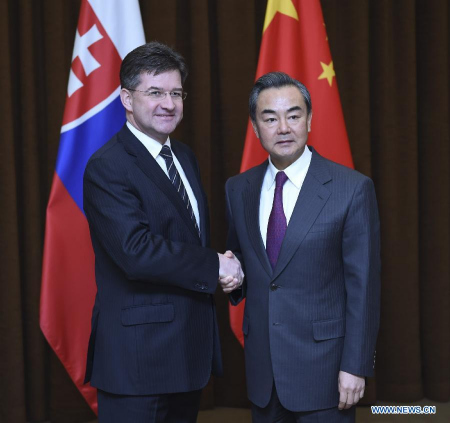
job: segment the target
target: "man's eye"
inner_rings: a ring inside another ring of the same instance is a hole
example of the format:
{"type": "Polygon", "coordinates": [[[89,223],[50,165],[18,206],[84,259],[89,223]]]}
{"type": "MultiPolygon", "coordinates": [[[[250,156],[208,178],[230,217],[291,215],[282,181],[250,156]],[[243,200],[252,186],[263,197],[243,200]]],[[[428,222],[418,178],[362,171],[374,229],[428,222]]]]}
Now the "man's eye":
{"type": "Polygon", "coordinates": [[[150,97],[156,98],[160,98],[164,95],[163,94],[162,92],[157,90],[152,90],[154,91],[149,91],[148,94],[150,97]]]}
{"type": "Polygon", "coordinates": [[[181,98],[182,96],[182,92],[176,91],[172,91],[174,92],[170,92],[170,96],[173,98],[181,98]]]}
{"type": "Polygon", "coordinates": [[[297,115],[293,115],[289,117],[289,119],[293,120],[297,120],[301,117],[297,115]]]}
{"type": "Polygon", "coordinates": [[[275,122],[275,118],[268,118],[264,121],[270,123],[275,122]]]}

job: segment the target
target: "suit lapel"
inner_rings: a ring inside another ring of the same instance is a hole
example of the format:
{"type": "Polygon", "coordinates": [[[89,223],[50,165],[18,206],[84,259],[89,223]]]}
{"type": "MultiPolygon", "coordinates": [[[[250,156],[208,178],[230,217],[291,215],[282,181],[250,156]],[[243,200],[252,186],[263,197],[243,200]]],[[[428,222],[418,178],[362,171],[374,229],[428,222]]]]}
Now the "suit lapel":
{"type": "Polygon", "coordinates": [[[244,205],[246,224],[249,237],[253,245],[254,250],[266,272],[272,277],[272,270],[261,235],[259,220],[259,213],[261,189],[265,173],[268,165],[268,161],[266,161],[254,169],[254,172],[250,173],[247,180],[248,183],[246,188],[242,191],[242,200],[244,205]]]}
{"type": "Polygon", "coordinates": [[[281,249],[277,264],[274,270],[273,278],[276,278],[285,268],[303,241],[306,235],[326,203],[331,193],[329,189],[323,185],[332,179],[328,171],[325,160],[313,150],[312,160],[307,174],[301,189],[289,223],[281,249]]]}
{"type": "Polygon", "coordinates": [[[177,210],[180,216],[185,222],[197,239],[198,239],[198,234],[182,199],[163,170],[141,142],[133,135],[125,125],[119,134],[119,137],[124,146],[125,150],[130,154],[134,156],[137,165],[147,177],[151,179],[160,190],[162,194],[166,196],[173,204],[177,210]]]}

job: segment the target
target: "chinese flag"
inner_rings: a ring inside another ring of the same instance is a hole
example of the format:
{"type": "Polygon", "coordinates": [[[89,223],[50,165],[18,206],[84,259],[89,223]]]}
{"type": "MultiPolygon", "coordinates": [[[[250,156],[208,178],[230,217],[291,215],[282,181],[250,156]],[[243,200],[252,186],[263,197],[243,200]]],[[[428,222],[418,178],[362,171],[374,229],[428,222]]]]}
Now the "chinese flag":
{"type": "MultiPolygon", "coordinates": [[[[319,0],[268,0],[265,18],[256,78],[273,71],[282,71],[303,83],[311,93],[313,110],[312,129],[307,143],[312,146],[324,157],[349,167],[353,165],[338,89],[321,7],[319,0]]],[[[267,159],[267,153],[261,146],[249,121],[241,166],[241,172],[259,164],[267,159]]],[[[236,307],[230,305],[230,322],[233,332],[243,346],[242,322],[245,302],[236,307]]]]}

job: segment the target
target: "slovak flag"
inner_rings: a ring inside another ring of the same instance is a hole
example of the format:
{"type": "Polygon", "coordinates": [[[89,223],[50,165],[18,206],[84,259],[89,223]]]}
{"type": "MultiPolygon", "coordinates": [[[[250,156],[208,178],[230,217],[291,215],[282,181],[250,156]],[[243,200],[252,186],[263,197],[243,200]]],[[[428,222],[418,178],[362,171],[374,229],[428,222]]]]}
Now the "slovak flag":
{"type": "Polygon", "coordinates": [[[138,0],[82,0],[70,72],[57,161],[47,210],[40,307],[40,326],[45,337],[66,369],[75,384],[92,409],[97,413],[97,401],[95,389],[83,383],[90,330],[90,320],[96,292],[94,258],[87,221],[83,211],[83,174],[89,157],[120,130],[125,121],[125,112],[119,98],[120,87],[119,74],[121,62],[127,53],[145,42],[138,0]]]}

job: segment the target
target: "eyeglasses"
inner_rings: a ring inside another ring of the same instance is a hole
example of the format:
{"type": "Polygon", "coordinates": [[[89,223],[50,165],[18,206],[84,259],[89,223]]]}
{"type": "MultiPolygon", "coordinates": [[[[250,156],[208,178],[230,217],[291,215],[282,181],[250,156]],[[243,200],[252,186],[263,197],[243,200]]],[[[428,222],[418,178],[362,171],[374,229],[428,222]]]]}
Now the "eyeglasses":
{"type": "Polygon", "coordinates": [[[168,91],[152,90],[142,91],[144,90],[130,89],[128,88],[129,91],[134,91],[139,92],[143,94],[153,100],[160,101],[164,100],[165,99],[167,94],[169,94],[172,100],[175,101],[181,101],[185,100],[187,96],[187,92],[183,91],[168,91]]]}

